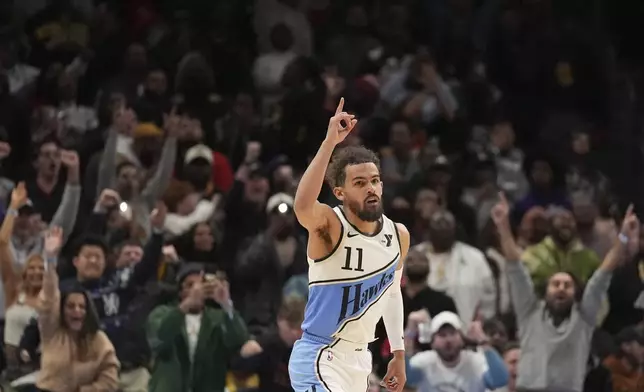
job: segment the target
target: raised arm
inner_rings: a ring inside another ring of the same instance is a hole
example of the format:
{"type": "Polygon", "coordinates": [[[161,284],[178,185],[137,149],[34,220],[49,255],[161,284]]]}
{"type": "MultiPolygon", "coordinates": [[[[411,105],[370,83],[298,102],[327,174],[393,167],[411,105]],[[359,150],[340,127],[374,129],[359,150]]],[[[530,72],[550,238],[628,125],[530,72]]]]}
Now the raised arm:
{"type": "Polygon", "coordinates": [[[80,174],[80,163],[78,155],[75,151],[70,151],[66,150],[61,152],[61,162],[67,169],[67,181],[61,202],[51,222],[50,227],[60,227],[64,234],[63,245],[67,240],[68,236],[72,233],[75,225],[81,197],[80,174]]]}
{"type": "Polygon", "coordinates": [[[512,301],[519,322],[525,319],[535,307],[537,303],[537,298],[534,292],[532,281],[526,268],[521,261],[521,253],[520,249],[516,243],[512,233],[509,218],[509,204],[503,193],[499,193],[500,201],[492,208],[492,218],[497,228],[502,252],[508,263],[507,270],[512,301]]]}
{"type": "Polygon", "coordinates": [[[172,177],[176,159],[177,151],[177,135],[179,134],[181,125],[181,119],[176,113],[176,108],[173,108],[171,114],[166,117],[164,126],[167,136],[161,152],[161,158],[153,176],[148,182],[141,194],[142,199],[150,210],[154,207],[157,201],[167,189],[172,177]]]}
{"type": "Polygon", "coordinates": [[[15,261],[11,247],[11,240],[15,219],[18,214],[18,210],[27,203],[28,197],[24,182],[20,182],[16,188],[12,191],[10,205],[1,227],[0,228],[0,272],[3,285],[5,300],[5,309],[15,302],[22,279],[21,274],[13,268],[15,261]]]}
{"type": "Polygon", "coordinates": [[[167,212],[167,207],[161,202],[159,202],[156,209],[152,211],[150,219],[152,230],[152,235],[148,238],[141,261],[135,266],[132,278],[127,283],[132,286],[142,286],[154,277],[155,277],[162,259],[163,237],[163,227],[167,212]]]}
{"type": "Polygon", "coordinates": [[[607,254],[599,267],[593,274],[586,285],[580,305],[580,312],[585,321],[591,325],[595,325],[604,299],[610,285],[613,271],[620,266],[621,262],[626,258],[627,251],[632,243],[636,243],[639,239],[639,231],[640,223],[633,211],[632,204],[628,209],[624,218],[620,233],[615,241],[613,246],[607,254]]]}
{"type": "Polygon", "coordinates": [[[327,206],[319,203],[317,199],[322,188],[328,164],[336,145],[343,141],[355,126],[357,122],[353,116],[343,111],[344,99],[342,98],[337,108],[334,116],[330,119],[326,137],[315,156],[303,175],[297,189],[294,202],[294,211],[301,225],[306,228],[309,232],[313,232],[320,228],[327,226],[332,213],[331,209],[327,206]]]}
{"type": "Polygon", "coordinates": [[[59,280],[56,270],[57,258],[63,242],[63,235],[62,230],[58,227],[53,227],[46,233],[45,238],[44,253],[46,260],[46,268],[43,280],[43,285],[39,295],[37,309],[39,316],[39,326],[42,340],[46,340],[50,338],[58,327],[60,314],[60,301],[59,280]]]}

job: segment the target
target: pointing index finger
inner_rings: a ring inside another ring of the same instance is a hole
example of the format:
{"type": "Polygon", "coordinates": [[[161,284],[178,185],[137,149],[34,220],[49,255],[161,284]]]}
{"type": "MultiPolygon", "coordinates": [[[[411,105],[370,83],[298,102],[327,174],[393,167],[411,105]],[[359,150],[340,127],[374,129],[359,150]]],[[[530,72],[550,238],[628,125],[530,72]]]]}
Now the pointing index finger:
{"type": "Polygon", "coordinates": [[[337,115],[341,113],[343,111],[344,99],[342,96],[339,102],[338,106],[336,110],[335,115],[337,115]]]}

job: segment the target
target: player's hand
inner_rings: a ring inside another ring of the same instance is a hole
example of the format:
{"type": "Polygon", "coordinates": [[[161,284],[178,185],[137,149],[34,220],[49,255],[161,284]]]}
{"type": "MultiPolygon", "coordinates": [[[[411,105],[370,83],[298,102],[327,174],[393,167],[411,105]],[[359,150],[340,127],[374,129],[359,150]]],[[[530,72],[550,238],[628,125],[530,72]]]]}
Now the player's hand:
{"type": "Polygon", "coordinates": [[[351,115],[343,111],[344,102],[344,98],[341,98],[334,116],[330,119],[327,131],[326,140],[336,145],[342,142],[354,128],[357,123],[354,115],[351,115]]]}
{"type": "Polygon", "coordinates": [[[402,391],[404,387],[406,382],[405,361],[404,356],[395,356],[389,362],[386,375],[380,383],[381,386],[385,387],[387,391],[394,392],[398,392],[402,391]]]}

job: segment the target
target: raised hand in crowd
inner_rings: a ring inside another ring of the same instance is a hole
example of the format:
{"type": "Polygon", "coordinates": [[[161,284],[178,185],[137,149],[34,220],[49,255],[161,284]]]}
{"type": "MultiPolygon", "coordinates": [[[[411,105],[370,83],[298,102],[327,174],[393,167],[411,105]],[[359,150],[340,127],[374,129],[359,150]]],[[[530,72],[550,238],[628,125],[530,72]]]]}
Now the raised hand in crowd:
{"type": "Polygon", "coordinates": [[[167,214],[167,207],[164,203],[159,201],[156,205],[155,209],[151,212],[150,221],[152,228],[158,231],[162,231],[163,230],[167,214]]]}
{"type": "Polygon", "coordinates": [[[634,256],[639,250],[640,222],[637,216],[634,212],[634,208],[632,204],[627,208],[620,231],[621,235],[622,233],[628,241],[628,245],[627,248],[629,256],[634,256]]]}
{"type": "Polygon", "coordinates": [[[78,155],[75,151],[69,150],[61,150],[61,162],[67,169],[67,180],[69,183],[78,184],[80,176],[80,160],[78,155]]]}
{"type": "Polygon", "coordinates": [[[169,263],[177,263],[181,261],[180,257],[179,257],[175,247],[172,245],[167,245],[163,247],[162,251],[165,261],[169,263]]]}
{"type": "Polygon", "coordinates": [[[497,229],[502,250],[507,260],[511,262],[516,262],[520,260],[521,256],[521,251],[515,241],[510,224],[509,218],[510,206],[503,192],[499,192],[499,200],[491,211],[491,217],[497,229]]]}
{"type": "Polygon", "coordinates": [[[181,134],[184,124],[182,117],[177,114],[177,110],[176,105],[169,114],[164,115],[164,122],[163,127],[168,137],[177,137],[181,134]]]}
{"type": "Polygon", "coordinates": [[[485,345],[489,344],[489,338],[485,332],[484,333],[482,322],[478,320],[471,322],[467,332],[467,337],[474,341],[478,345],[485,345]]]}
{"type": "Polygon", "coordinates": [[[631,204],[627,209],[622,224],[618,238],[611,250],[608,252],[599,268],[609,271],[612,271],[622,265],[624,261],[628,259],[629,254],[632,255],[638,251],[639,245],[639,227],[640,223],[638,218],[634,212],[633,206],[631,204]],[[638,248],[633,249],[632,244],[633,242],[638,248]]]}
{"type": "Polygon", "coordinates": [[[218,304],[225,310],[228,311],[232,310],[232,304],[230,296],[230,289],[229,284],[227,281],[216,276],[215,275],[207,274],[206,279],[203,285],[206,298],[213,300],[218,304]]]}
{"type": "Polygon", "coordinates": [[[11,195],[10,209],[17,211],[19,209],[23,206],[28,202],[28,196],[26,188],[24,182],[20,182],[14,189],[11,195]]]}
{"type": "Polygon", "coordinates": [[[7,158],[11,153],[12,149],[10,144],[6,142],[0,142],[0,160],[7,158]]]}
{"type": "Polygon", "coordinates": [[[59,227],[53,227],[45,233],[44,247],[44,253],[47,259],[56,258],[59,253],[63,243],[63,230],[59,227]]]}
{"type": "Polygon", "coordinates": [[[110,189],[104,189],[99,196],[95,206],[95,211],[105,212],[114,208],[118,206],[121,202],[121,198],[118,192],[114,190],[110,189]]]}

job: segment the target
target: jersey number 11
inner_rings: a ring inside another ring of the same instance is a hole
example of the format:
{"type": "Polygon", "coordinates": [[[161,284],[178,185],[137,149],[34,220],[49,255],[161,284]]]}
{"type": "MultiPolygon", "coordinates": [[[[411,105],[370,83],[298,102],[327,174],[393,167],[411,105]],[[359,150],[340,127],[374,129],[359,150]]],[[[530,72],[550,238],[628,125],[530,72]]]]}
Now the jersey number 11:
{"type": "Polygon", "coordinates": [[[345,247],[346,252],[346,256],[345,265],[341,268],[344,270],[351,270],[360,272],[364,271],[362,267],[363,261],[363,248],[354,248],[357,252],[358,256],[357,264],[357,268],[351,268],[353,248],[351,247],[345,247]]]}

